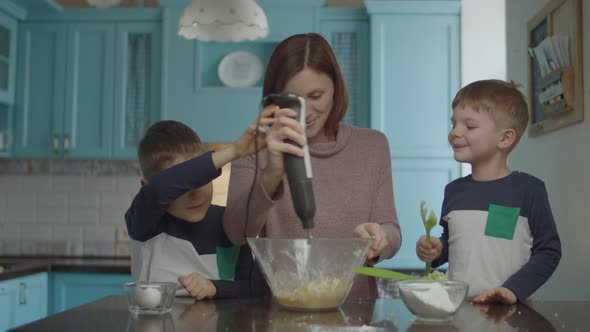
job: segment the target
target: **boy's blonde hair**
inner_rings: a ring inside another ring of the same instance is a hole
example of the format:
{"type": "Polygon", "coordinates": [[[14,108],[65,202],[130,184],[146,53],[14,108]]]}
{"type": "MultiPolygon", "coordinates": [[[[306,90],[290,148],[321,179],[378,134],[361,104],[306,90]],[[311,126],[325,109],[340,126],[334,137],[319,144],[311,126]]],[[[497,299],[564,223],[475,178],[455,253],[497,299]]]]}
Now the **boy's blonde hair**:
{"type": "Polygon", "coordinates": [[[469,106],[478,111],[485,111],[489,113],[497,126],[504,128],[511,128],[515,130],[517,135],[516,144],[525,131],[529,121],[528,108],[525,98],[514,82],[507,82],[500,80],[491,79],[489,80],[482,80],[471,83],[462,88],[456,95],[452,104],[452,108],[469,106]]]}
{"type": "Polygon", "coordinates": [[[149,180],[157,173],[161,171],[171,162],[179,158],[187,159],[192,158],[205,152],[205,149],[201,141],[196,132],[186,125],[180,122],[171,120],[165,120],[157,122],[150,126],[141,140],[138,147],[138,158],[143,178],[149,180]]]}

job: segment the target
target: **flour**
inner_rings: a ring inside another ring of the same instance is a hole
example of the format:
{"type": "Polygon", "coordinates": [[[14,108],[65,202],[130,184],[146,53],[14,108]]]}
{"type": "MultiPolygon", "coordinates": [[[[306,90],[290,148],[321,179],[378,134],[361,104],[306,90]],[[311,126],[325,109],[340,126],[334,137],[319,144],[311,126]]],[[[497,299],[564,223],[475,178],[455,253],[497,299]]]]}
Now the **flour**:
{"type": "Polygon", "coordinates": [[[451,300],[448,293],[441,284],[436,282],[411,286],[409,289],[399,288],[407,305],[414,314],[426,318],[440,318],[449,316],[454,313],[456,307],[451,300]]]}

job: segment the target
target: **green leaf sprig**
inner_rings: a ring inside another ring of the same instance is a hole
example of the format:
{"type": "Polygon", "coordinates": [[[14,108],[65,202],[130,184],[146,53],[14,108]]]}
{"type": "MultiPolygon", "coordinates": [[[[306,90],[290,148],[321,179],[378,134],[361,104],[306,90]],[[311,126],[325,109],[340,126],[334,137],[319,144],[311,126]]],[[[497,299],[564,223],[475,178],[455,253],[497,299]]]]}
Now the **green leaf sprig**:
{"type": "MultiPolygon", "coordinates": [[[[426,232],[426,239],[430,244],[430,232],[433,227],[437,225],[437,217],[432,209],[429,214],[426,205],[426,203],[423,199],[420,204],[420,210],[421,216],[426,232]]],[[[425,276],[429,275],[431,271],[431,262],[427,262],[425,270],[425,276]]]]}

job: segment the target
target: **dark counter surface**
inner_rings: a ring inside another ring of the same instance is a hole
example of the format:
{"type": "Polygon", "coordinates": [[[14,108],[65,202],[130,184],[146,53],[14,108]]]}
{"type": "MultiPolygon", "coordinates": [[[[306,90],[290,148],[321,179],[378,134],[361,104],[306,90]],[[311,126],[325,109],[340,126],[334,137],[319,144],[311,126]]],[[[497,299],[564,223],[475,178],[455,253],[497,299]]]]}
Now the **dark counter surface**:
{"type": "Polygon", "coordinates": [[[338,311],[320,312],[298,312],[281,309],[272,299],[238,300],[217,300],[195,301],[189,298],[177,298],[172,312],[161,316],[133,316],[128,312],[126,295],[107,297],[17,328],[12,331],[212,331],[394,331],[405,332],[428,331],[529,331],[533,332],[558,331],[570,331],[575,332],[588,331],[588,326],[585,309],[589,306],[590,302],[531,302],[527,304],[478,306],[465,302],[451,321],[441,325],[433,325],[417,322],[400,299],[355,300],[346,302],[338,311]]]}
{"type": "Polygon", "coordinates": [[[36,257],[28,256],[24,257],[10,256],[0,256],[0,265],[3,271],[0,274],[0,281],[2,281],[41,272],[77,272],[100,273],[113,273],[130,274],[130,258],[121,258],[79,257],[75,258],[61,257],[36,257]]]}

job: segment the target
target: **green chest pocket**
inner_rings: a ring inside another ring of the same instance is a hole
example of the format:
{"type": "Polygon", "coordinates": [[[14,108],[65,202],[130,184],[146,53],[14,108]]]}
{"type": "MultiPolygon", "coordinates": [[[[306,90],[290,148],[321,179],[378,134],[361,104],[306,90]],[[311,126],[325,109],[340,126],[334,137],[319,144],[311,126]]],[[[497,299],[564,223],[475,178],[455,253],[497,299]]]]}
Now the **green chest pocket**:
{"type": "Polygon", "coordinates": [[[515,229],[520,212],[520,208],[516,208],[490,204],[488,211],[488,215],[484,234],[487,236],[512,240],[514,236],[515,229]]]}
{"type": "Polygon", "coordinates": [[[228,248],[217,246],[216,249],[217,264],[220,280],[230,280],[234,277],[237,261],[239,256],[240,248],[239,246],[233,246],[228,248]]]}

